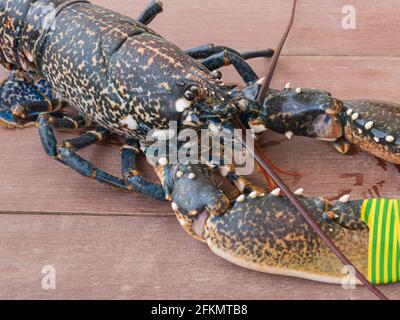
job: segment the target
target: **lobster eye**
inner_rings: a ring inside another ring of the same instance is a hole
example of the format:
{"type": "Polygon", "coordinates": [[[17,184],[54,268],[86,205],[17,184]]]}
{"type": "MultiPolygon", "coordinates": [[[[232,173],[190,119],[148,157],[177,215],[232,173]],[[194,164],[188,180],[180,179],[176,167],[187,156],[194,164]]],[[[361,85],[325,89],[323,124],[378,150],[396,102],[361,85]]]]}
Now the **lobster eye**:
{"type": "Polygon", "coordinates": [[[200,93],[200,89],[197,85],[193,85],[191,86],[190,86],[189,90],[194,93],[194,95],[198,96],[200,93]]]}
{"type": "Polygon", "coordinates": [[[194,101],[196,98],[196,96],[194,92],[189,89],[184,92],[184,96],[187,100],[192,101],[194,101]]]}
{"type": "Polygon", "coordinates": [[[199,96],[200,92],[200,88],[196,85],[192,85],[184,92],[184,96],[187,100],[192,101],[193,101],[199,96]]]}
{"type": "Polygon", "coordinates": [[[212,70],[211,76],[216,80],[221,80],[222,78],[222,73],[218,70],[214,70],[213,72],[212,70]]]}

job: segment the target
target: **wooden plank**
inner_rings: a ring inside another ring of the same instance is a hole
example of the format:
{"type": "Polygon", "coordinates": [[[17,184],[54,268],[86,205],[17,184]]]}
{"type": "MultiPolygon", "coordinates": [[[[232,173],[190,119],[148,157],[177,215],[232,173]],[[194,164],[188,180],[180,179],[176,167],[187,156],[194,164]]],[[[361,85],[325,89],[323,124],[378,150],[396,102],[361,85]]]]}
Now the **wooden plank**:
{"type": "MultiPolygon", "coordinates": [[[[300,0],[298,4],[297,16],[291,33],[284,51],[288,55],[349,55],[400,56],[400,43],[396,40],[400,30],[400,3],[396,0],[333,0],[329,1],[317,0],[300,0]],[[352,5],[356,10],[356,16],[357,22],[355,30],[346,30],[342,28],[342,7],[352,5]]],[[[164,0],[165,11],[151,24],[152,28],[165,37],[183,48],[188,48],[211,42],[231,46],[239,50],[261,49],[267,47],[276,47],[287,23],[291,8],[291,1],[273,0],[264,1],[256,0],[217,0],[164,0]]],[[[104,6],[134,18],[147,4],[148,0],[92,0],[93,3],[104,6]]]]}
{"type": "MultiPolygon", "coordinates": [[[[345,290],[336,285],[327,285],[299,279],[276,276],[253,272],[233,265],[212,254],[206,246],[187,237],[174,218],[106,217],[91,217],[12,215],[0,215],[0,299],[17,299],[365,299],[374,298],[362,286],[354,290],[345,290]],[[40,272],[45,265],[53,265],[56,271],[56,290],[43,290],[41,286],[43,274],[40,272]]],[[[398,287],[394,285],[381,288],[392,298],[400,298],[398,287]]]]}
{"type": "MultiPolygon", "coordinates": [[[[396,42],[400,29],[400,3],[395,0],[333,0],[329,1],[317,0],[300,0],[298,4],[298,10],[293,29],[285,49],[285,54],[294,55],[351,55],[398,56],[400,52],[400,43],[396,42]],[[342,12],[343,6],[352,5],[356,10],[356,17],[357,21],[355,30],[346,30],[342,28],[342,19],[346,16],[342,12]]],[[[285,28],[290,14],[292,1],[272,0],[265,1],[255,0],[242,1],[238,0],[189,0],[185,1],[175,0],[164,0],[165,12],[152,23],[151,27],[167,38],[184,48],[194,47],[200,44],[209,42],[228,45],[241,50],[257,49],[276,46],[285,28]]],[[[94,0],[93,3],[105,6],[129,16],[135,17],[147,5],[147,0],[94,0]]]]}
{"type": "MultiPolygon", "coordinates": [[[[58,212],[74,214],[84,213],[97,214],[142,214],[146,215],[169,214],[171,210],[168,205],[154,201],[133,193],[121,193],[82,177],[55,161],[48,158],[43,152],[35,129],[13,130],[0,129],[0,143],[3,151],[0,155],[0,176],[2,180],[0,196],[0,212],[58,212]]],[[[304,187],[307,195],[319,195],[333,198],[348,191],[355,198],[370,196],[398,196],[400,189],[400,169],[394,165],[381,162],[368,155],[360,153],[344,156],[338,154],[327,144],[310,139],[295,138],[291,142],[278,135],[267,133],[263,139],[267,144],[266,150],[270,158],[283,169],[301,172],[301,177],[284,177],[293,188],[304,187]]],[[[400,81],[396,69],[391,69],[390,65],[400,64],[400,58],[381,58],[353,57],[349,58],[337,57],[285,57],[281,62],[274,85],[281,88],[289,78],[295,86],[301,84],[329,89],[341,98],[385,98],[395,101],[400,101],[399,93],[400,81]]],[[[99,167],[110,170],[114,174],[119,174],[119,162],[118,145],[103,145],[90,148],[81,154],[95,162],[99,167]]],[[[155,178],[147,167],[145,174],[155,178]]],[[[67,137],[64,133],[59,137],[67,137]]]]}

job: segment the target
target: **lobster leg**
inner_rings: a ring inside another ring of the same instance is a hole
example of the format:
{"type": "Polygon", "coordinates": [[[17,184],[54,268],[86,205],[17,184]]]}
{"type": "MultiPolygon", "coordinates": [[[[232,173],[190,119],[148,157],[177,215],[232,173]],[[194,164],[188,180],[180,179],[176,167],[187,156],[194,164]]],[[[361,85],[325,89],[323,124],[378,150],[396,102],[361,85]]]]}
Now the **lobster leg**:
{"type": "Polygon", "coordinates": [[[233,64],[247,84],[248,77],[243,75],[239,69],[252,70],[248,72],[254,80],[254,70],[243,60],[247,60],[257,58],[266,57],[268,58],[274,56],[274,50],[270,49],[257,51],[250,51],[241,53],[231,48],[223,46],[216,46],[213,44],[208,44],[186,50],[186,53],[190,56],[195,59],[208,59],[204,61],[203,60],[203,64],[211,64],[207,67],[212,71],[228,65],[233,64]],[[234,57],[231,59],[221,59],[220,55],[225,53],[223,52],[230,52],[228,53],[234,57]],[[213,59],[218,60],[213,63],[213,59]],[[244,64],[243,68],[240,66],[244,64]]]}
{"type": "Polygon", "coordinates": [[[225,51],[212,55],[204,60],[202,61],[203,65],[207,67],[211,72],[224,66],[233,65],[246,84],[248,85],[255,82],[259,79],[257,75],[251,67],[245,60],[243,57],[235,53],[228,51],[225,51]]]}
{"type": "Polygon", "coordinates": [[[99,128],[88,132],[75,139],[66,140],[58,144],[55,136],[53,127],[70,129],[75,128],[77,123],[79,127],[85,127],[85,121],[81,118],[72,119],[68,117],[56,118],[49,114],[41,114],[38,119],[39,125],[39,132],[41,140],[45,150],[48,155],[75,170],[82,175],[88,177],[92,178],[102,183],[111,184],[111,185],[120,189],[126,189],[125,184],[122,180],[115,177],[95,167],[93,164],[77,155],[76,151],[91,145],[97,142],[104,140],[109,134],[107,130],[99,128]]]}
{"type": "Polygon", "coordinates": [[[97,128],[93,131],[89,131],[76,138],[63,141],[58,144],[55,137],[53,128],[76,129],[84,127],[88,124],[83,117],[72,118],[67,116],[60,117],[56,117],[51,114],[41,114],[39,117],[39,131],[42,143],[47,154],[53,158],[70,167],[82,175],[86,177],[92,178],[101,183],[110,185],[115,188],[130,191],[136,191],[158,200],[164,200],[164,193],[161,186],[149,182],[138,174],[136,170],[136,151],[135,146],[130,142],[123,146],[121,158],[123,179],[114,176],[98,168],[88,161],[79,156],[76,152],[95,143],[103,141],[111,134],[108,130],[101,128],[97,128]]]}
{"type": "Polygon", "coordinates": [[[43,112],[57,111],[65,106],[58,100],[53,98],[50,87],[43,81],[35,82],[31,79],[27,79],[26,75],[18,70],[13,70],[7,79],[1,83],[0,92],[0,125],[9,128],[22,128],[34,125],[38,115],[43,112]]]}
{"type": "Polygon", "coordinates": [[[36,123],[39,115],[44,112],[50,112],[52,113],[59,112],[69,105],[61,100],[55,99],[48,101],[28,101],[24,102],[12,108],[12,114],[15,120],[15,122],[20,123],[24,125],[32,123],[36,123]]]}
{"type": "Polygon", "coordinates": [[[219,165],[216,167],[220,170],[219,171],[222,176],[227,178],[241,193],[250,194],[262,194],[263,190],[259,187],[255,186],[249,181],[242,176],[239,175],[236,171],[236,167],[233,165],[219,165]]]}
{"type": "Polygon", "coordinates": [[[206,44],[198,47],[192,48],[185,51],[190,56],[195,59],[205,59],[211,56],[221,52],[228,51],[240,56],[246,60],[255,58],[268,57],[272,57],[274,53],[273,49],[262,50],[258,51],[251,51],[243,53],[239,53],[239,52],[231,48],[223,46],[216,46],[213,44],[206,44]]]}
{"type": "Polygon", "coordinates": [[[140,152],[140,146],[138,141],[131,139],[127,139],[125,144],[122,148],[121,158],[122,168],[122,175],[126,184],[128,188],[132,189],[145,195],[159,200],[165,200],[165,193],[163,188],[160,184],[153,183],[147,180],[143,177],[139,175],[136,166],[137,162],[137,158],[140,152]]]}
{"type": "Polygon", "coordinates": [[[151,0],[146,9],[135,19],[138,21],[146,25],[150,24],[158,14],[160,14],[163,10],[163,5],[161,1],[159,0],[151,0]]]}

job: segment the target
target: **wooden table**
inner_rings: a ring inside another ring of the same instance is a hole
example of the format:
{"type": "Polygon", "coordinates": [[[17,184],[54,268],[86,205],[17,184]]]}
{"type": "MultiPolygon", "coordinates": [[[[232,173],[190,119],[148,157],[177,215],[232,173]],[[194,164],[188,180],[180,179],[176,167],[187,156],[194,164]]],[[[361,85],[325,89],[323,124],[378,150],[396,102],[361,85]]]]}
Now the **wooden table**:
{"type": "MultiPolygon", "coordinates": [[[[180,227],[167,204],[153,201],[136,194],[118,192],[84,178],[44,155],[35,129],[13,130],[0,129],[1,150],[0,157],[0,298],[72,299],[77,298],[148,299],[365,299],[374,298],[363,288],[345,290],[338,286],[252,272],[233,265],[212,254],[206,246],[189,238],[180,227]],[[56,290],[42,290],[42,269],[44,265],[53,265],[56,270],[56,290]]],[[[334,0],[330,1],[300,0],[296,19],[273,83],[273,87],[280,88],[289,81],[295,86],[325,88],[340,98],[378,98],[400,102],[400,41],[400,2],[395,0],[334,0]],[[342,29],[342,7],[353,4],[357,14],[357,29],[349,30],[342,29]]],[[[151,27],[183,48],[188,48],[209,42],[231,46],[239,50],[260,49],[276,46],[288,20],[291,2],[279,0],[186,0],[165,0],[165,12],[152,23],[151,27]]],[[[285,179],[292,188],[304,187],[308,196],[320,195],[334,199],[348,192],[352,198],[367,197],[398,197],[400,189],[400,167],[385,163],[365,154],[355,152],[347,156],[341,156],[325,143],[299,138],[287,141],[284,137],[268,132],[264,138],[268,155],[280,168],[303,173],[301,177],[285,179]]],[[[119,174],[119,154],[117,145],[107,144],[93,147],[82,153],[101,167],[119,174]]],[[[146,4],[146,0],[92,0],[97,3],[134,17],[146,4]]],[[[400,298],[400,290],[396,284],[381,289],[392,298],[400,298]]],[[[268,66],[262,59],[252,63],[261,75],[268,66]]],[[[226,81],[238,81],[237,77],[231,68],[224,70],[226,81]]]]}

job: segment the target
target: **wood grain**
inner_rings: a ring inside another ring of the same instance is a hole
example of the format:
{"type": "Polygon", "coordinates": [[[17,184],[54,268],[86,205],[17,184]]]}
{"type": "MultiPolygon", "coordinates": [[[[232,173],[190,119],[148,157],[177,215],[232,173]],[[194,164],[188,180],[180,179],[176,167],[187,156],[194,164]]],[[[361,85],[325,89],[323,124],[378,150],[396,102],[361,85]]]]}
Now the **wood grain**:
{"type": "MultiPolygon", "coordinates": [[[[400,16],[395,13],[400,11],[400,2],[395,0],[383,0],[379,1],[369,0],[299,0],[296,19],[289,39],[285,48],[285,54],[294,55],[337,55],[400,56],[400,43],[396,40],[400,30],[400,16]],[[342,7],[352,5],[356,9],[357,23],[355,30],[346,30],[342,28],[342,7]]],[[[286,26],[291,10],[291,0],[270,0],[266,1],[254,0],[201,0],[164,0],[164,12],[152,23],[151,27],[162,35],[176,43],[183,48],[187,48],[210,42],[231,46],[241,50],[257,49],[276,46],[286,26]]],[[[147,0],[96,0],[92,2],[105,6],[129,16],[135,17],[145,7],[147,0]]]]}
{"type": "MultiPolygon", "coordinates": [[[[119,192],[82,177],[44,155],[35,129],[17,130],[0,129],[0,298],[52,298],[175,299],[194,298],[205,299],[366,299],[373,297],[362,288],[350,292],[335,286],[256,273],[232,265],[215,256],[203,245],[186,236],[173,216],[169,205],[151,200],[134,193],[119,192]],[[57,270],[57,291],[41,290],[41,268],[46,264],[54,264],[57,270]]],[[[400,3],[394,0],[332,1],[300,0],[296,21],[273,82],[274,87],[279,88],[289,81],[295,86],[325,88],[339,98],[378,98],[400,102],[400,44],[396,41],[400,28],[400,3]],[[358,28],[350,31],[341,29],[342,7],[349,4],[357,8],[358,28]]],[[[152,28],[182,47],[187,48],[209,42],[231,46],[239,50],[258,49],[276,45],[286,24],[290,9],[290,1],[272,0],[264,1],[216,0],[164,0],[166,11],[153,22],[152,28]]],[[[400,190],[400,168],[365,154],[355,152],[347,156],[338,155],[328,144],[298,137],[288,142],[284,137],[269,132],[262,139],[267,155],[282,169],[300,172],[300,177],[283,177],[292,188],[304,187],[308,196],[320,195],[334,200],[348,192],[352,198],[371,197],[398,197],[400,190]]],[[[119,174],[119,147],[112,144],[101,144],[80,153],[114,174],[119,174]]],[[[146,0],[98,0],[91,1],[134,17],[146,4],[146,0]]],[[[251,63],[261,76],[269,64],[261,58],[251,63]]],[[[224,68],[224,80],[240,81],[232,68],[224,68]]],[[[397,285],[382,288],[392,298],[400,298],[397,285]]],[[[142,164],[145,175],[155,180],[151,169],[142,164]]],[[[60,139],[72,136],[65,133],[58,133],[60,139]]]]}
{"type": "MultiPolygon", "coordinates": [[[[333,286],[291,278],[262,274],[237,267],[219,258],[210,252],[206,246],[187,237],[173,218],[113,217],[93,217],[0,215],[0,243],[5,243],[0,256],[0,298],[17,299],[111,299],[267,299],[367,299],[372,297],[364,288],[360,287],[355,290],[344,290],[339,286],[333,286]],[[53,265],[56,271],[56,290],[43,290],[41,286],[42,276],[41,271],[44,265],[53,265]]],[[[400,298],[398,287],[395,285],[382,288],[391,298],[400,298]]]]}

